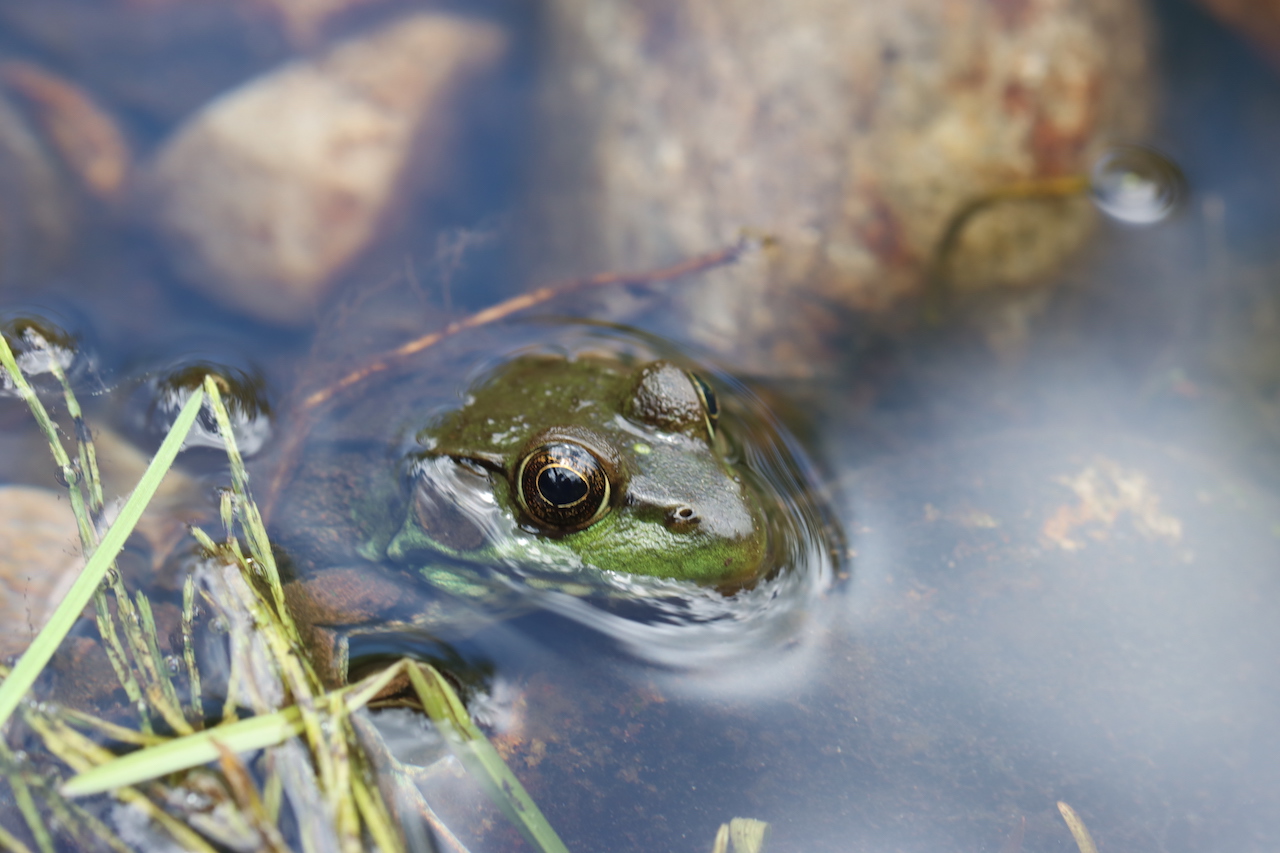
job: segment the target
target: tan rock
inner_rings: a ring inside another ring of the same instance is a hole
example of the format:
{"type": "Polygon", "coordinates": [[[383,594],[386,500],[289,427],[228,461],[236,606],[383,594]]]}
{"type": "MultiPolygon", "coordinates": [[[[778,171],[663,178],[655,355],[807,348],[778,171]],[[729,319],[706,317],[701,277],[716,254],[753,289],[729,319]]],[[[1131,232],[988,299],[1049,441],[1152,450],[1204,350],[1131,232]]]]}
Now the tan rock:
{"type": "Polygon", "coordinates": [[[66,498],[53,490],[10,485],[0,487],[0,657],[8,657],[23,651],[45,623],[78,575],[83,563],[75,519],[66,498]]]}
{"type": "Polygon", "coordinates": [[[155,223],[169,237],[188,281],[216,299],[269,323],[302,324],[311,319],[337,276],[376,241],[381,228],[394,219],[413,190],[430,191],[448,181],[456,127],[455,110],[473,78],[494,67],[506,44],[502,32],[488,23],[440,14],[421,13],[402,18],[384,28],[337,45],[316,59],[294,61],[223,96],[192,117],[160,150],[150,175],[155,223]]]}
{"type": "MultiPolygon", "coordinates": [[[[544,48],[548,59],[539,108],[540,132],[527,226],[530,265],[539,281],[600,271],[649,269],[733,242],[744,229],[776,239],[771,248],[735,266],[681,286],[677,291],[688,334],[747,368],[766,373],[803,373],[822,363],[848,339],[851,317],[878,318],[923,295],[927,268],[949,220],[970,200],[1021,181],[1082,173],[1106,143],[1142,134],[1148,101],[1148,25],[1139,3],[1128,0],[947,0],[796,0],[782,4],[768,0],[549,0],[544,48]]],[[[1082,198],[1066,203],[1005,203],[973,217],[949,266],[954,283],[969,289],[1024,285],[1050,272],[1087,234],[1094,214],[1082,198]]]]}

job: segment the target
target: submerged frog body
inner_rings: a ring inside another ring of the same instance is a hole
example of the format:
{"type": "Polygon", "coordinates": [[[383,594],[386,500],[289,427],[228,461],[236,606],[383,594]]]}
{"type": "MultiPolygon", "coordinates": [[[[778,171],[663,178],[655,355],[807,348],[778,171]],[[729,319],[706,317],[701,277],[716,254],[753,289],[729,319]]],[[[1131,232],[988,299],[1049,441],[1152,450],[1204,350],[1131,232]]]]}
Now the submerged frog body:
{"type": "Polygon", "coordinates": [[[525,355],[510,360],[473,389],[464,406],[442,416],[417,435],[418,448],[409,457],[411,496],[404,523],[384,547],[390,561],[417,566],[432,576],[431,562],[443,556],[473,564],[532,563],[551,569],[593,568],[605,572],[682,580],[721,587],[739,587],[770,569],[769,489],[741,460],[713,389],[701,375],[664,359],[633,365],[610,356],[525,355]]]}

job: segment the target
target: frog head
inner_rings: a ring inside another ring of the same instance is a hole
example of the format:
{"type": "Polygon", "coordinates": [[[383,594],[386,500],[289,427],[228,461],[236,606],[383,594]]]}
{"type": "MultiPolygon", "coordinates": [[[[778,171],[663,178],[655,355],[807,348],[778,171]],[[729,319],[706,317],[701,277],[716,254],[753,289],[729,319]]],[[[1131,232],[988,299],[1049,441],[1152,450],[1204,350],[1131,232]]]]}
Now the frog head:
{"type": "Polygon", "coordinates": [[[509,561],[593,568],[612,572],[682,580],[724,587],[749,583],[768,569],[769,537],[767,486],[742,462],[712,386],[700,374],[665,359],[635,365],[609,356],[524,355],[510,360],[472,389],[463,406],[445,414],[419,433],[409,464],[411,491],[406,520],[384,551],[391,561],[425,566],[435,554],[482,564],[509,561]]]}

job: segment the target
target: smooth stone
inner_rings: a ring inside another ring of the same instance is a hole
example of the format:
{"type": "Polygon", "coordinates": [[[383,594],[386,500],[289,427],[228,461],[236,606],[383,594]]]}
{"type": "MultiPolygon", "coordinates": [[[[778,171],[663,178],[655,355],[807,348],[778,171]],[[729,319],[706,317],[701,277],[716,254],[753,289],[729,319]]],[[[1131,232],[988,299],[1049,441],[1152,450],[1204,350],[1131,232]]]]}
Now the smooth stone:
{"type": "Polygon", "coordinates": [[[391,228],[411,196],[445,186],[449,180],[460,101],[472,81],[496,66],[507,42],[502,31],[487,22],[435,13],[418,13],[339,44],[314,59],[299,59],[223,95],[190,118],[163,146],[152,165],[149,180],[152,222],[169,240],[185,280],[208,296],[256,319],[283,325],[302,325],[312,319],[341,272],[391,228]]]}

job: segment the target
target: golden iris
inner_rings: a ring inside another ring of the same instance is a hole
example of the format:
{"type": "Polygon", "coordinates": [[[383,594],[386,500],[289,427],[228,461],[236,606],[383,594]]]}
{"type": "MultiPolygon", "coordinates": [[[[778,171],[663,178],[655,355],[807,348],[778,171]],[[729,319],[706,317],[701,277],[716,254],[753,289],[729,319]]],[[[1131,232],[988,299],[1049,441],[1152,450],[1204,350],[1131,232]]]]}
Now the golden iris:
{"type": "Polygon", "coordinates": [[[594,454],[583,446],[567,441],[556,441],[539,446],[523,457],[516,471],[515,484],[521,506],[534,522],[548,528],[569,531],[585,528],[604,516],[610,508],[611,486],[606,471],[594,454]]]}

